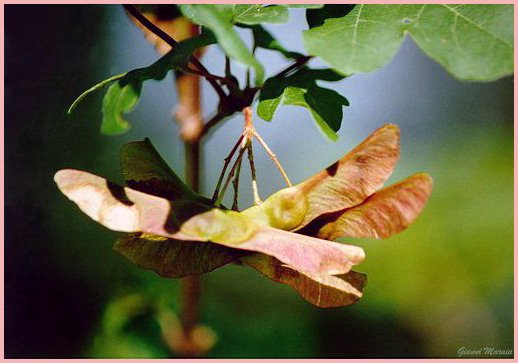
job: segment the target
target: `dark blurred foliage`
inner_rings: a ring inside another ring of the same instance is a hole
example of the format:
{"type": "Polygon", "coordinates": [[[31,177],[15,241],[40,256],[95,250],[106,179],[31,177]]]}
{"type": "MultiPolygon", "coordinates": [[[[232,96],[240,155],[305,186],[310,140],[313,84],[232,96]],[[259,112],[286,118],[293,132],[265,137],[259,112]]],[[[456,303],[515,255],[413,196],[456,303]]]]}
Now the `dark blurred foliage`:
{"type": "MultiPolygon", "coordinates": [[[[403,120],[404,154],[394,180],[420,170],[432,173],[436,186],[424,215],[407,231],[387,241],[349,241],[364,246],[368,257],[360,270],[370,275],[364,299],[352,307],[326,310],[310,306],[288,287],[273,283],[254,272],[239,266],[228,266],[203,277],[202,322],[213,329],[219,339],[210,357],[456,357],[458,347],[507,349],[513,347],[513,86],[511,78],[487,84],[462,84],[452,80],[428,60],[420,60],[429,77],[428,89],[439,89],[441,97],[393,106],[389,121],[403,120]],[[422,114],[424,118],[404,122],[407,112],[422,114]],[[441,108],[448,117],[427,120],[441,108]]],[[[174,138],[176,131],[166,108],[161,115],[145,96],[132,119],[146,118],[150,125],[138,124],[127,135],[113,138],[99,135],[101,92],[87,98],[70,120],[65,113],[74,97],[97,81],[122,69],[109,57],[113,40],[107,34],[134,32],[134,41],[120,46],[129,49],[145,41],[129,22],[113,31],[112,19],[125,17],[119,6],[45,6],[5,5],[5,229],[5,357],[166,357],[172,355],[161,338],[162,319],[178,309],[178,281],[162,279],[151,272],[140,270],[111,250],[117,234],[92,222],[59,193],[52,179],[56,170],[66,167],[88,170],[119,183],[118,150],[125,141],[146,136],[174,138]],[[165,117],[167,128],[150,120],[165,117]]],[[[307,176],[316,171],[304,155],[318,155],[318,151],[298,150],[275,150],[297,171],[305,162],[307,176]]],[[[354,111],[361,112],[361,102],[352,102],[343,138],[356,137],[354,111]]],[[[392,88],[374,89],[370,100],[376,105],[391,96],[392,88]]],[[[181,145],[173,146],[164,154],[179,167],[181,145]]],[[[261,180],[268,190],[276,187],[267,174],[261,180]]],[[[221,161],[224,155],[211,149],[206,153],[221,161]]],[[[262,127],[283,128],[280,120],[262,127]]],[[[149,60],[157,57],[149,45],[149,60]]],[[[398,79],[402,86],[412,80],[398,79]]],[[[227,150],[231,137],[221,147],[227,150]]],[[[337,146],[329,143],[329,153],[337,146]]],[[[174,95],[164,99],[174,102],[174,95]]]]}

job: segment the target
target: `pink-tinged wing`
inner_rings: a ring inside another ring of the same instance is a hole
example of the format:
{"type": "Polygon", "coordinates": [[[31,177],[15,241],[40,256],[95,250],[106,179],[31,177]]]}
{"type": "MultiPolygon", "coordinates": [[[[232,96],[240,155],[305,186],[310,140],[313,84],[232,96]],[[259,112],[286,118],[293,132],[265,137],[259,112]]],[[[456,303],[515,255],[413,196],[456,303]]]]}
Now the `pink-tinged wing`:
{"type": "Polygon", "coordinates": [[[278,259],[283,263],[291,266],[299,271],[304,271],[309,273],[338,274],[343,274],[349,272],[352,266],[360,264],[363,260],[365,256],[363,249],[359,247],[350,245],[333,242],[267,227],[260,227],[256,233],[248,240],[236,247],[246,249],[251,251],[260,252],[278,259]]]}
{"type": "Polygon", "coordinates": [[[127,232],[135,232],[163,228],[167,217],[170,213],[172,203],[165,199],[147,194],[128,188],[124,188],[101,177],[82,171],[70,169],[58,171],[55,175],[54,179],[62,193],[75,203],[87,215],[95,221],[114,231],[127,232]]]}
{"type": "Polygon", "coordinates": [[[111,183],[102,178],[85,172],[74,170],[62,170],[56,174],[55,179],[61,191],[78,205],[80,209],[93,219],[111,230],[126,232],[142,232],[179,240],[205,242],[209,241],[222,245],[248,251],[261,252],[275,257],[281,261],[303,271],[333,274],[347,273],[353,265],[360,263],[365,258],[362,248],[325,241],[256,224],[248,217],[240,213],[213,208],[190,202],[172,202],[111,183]]]}
{"type": "Polygon", "coordinates": [[[274,281],[279,283],[283,283],[288,285],[295,289],[303,298],[312,304],[324,308],[335,307],[351,305],[356,302],[362,297],[365,284],[367,279],[365,274],[359,273],[352,270],[345,274],[338,275],[318,274],[314,274],[298,270],[288,265],[282,263],[273,257],[256,253],[240,259],[243,263],[255,269],[274,281]]]}
{"type": "Polygon", "coordinates": [[[363,203],[350,209],[323,217],[324,220],[331,220],[318,230],[317,237],[332,240],[341,237],[368,237],[380,239],[389,237],[405,229],[418,217],[425,205],[433,188],[433,179],[427,174],[421,173],[410,177],[398,183],[384,189],[374,194],[363,203]]]}
{"type": "Polygon", "coordinates": [[[321,215],[353,207],[361,203],[367,198],[382,187],[391,174],[398,160],[400,151],[399,145],[400,131],[396,125],[388,124],[378,129],[359,145],[341,159],[326,169],[318,173],[295,187],[300,190],[306,195],[308,202],[308,210],[302,222],[294,230],[299,230],[321,215]]]}

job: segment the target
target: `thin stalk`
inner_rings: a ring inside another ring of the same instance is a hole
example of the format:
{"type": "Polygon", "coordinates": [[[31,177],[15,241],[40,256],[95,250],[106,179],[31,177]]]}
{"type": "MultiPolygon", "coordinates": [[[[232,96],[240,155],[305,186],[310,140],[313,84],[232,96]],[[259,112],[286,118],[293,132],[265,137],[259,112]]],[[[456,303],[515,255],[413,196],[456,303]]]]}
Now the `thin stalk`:
{"type": "Polygon", "coordinates": [[[251,170],[252,187],[253,191],[254,199],[254,205],[258,205],[262,203],[262,201],[259,195],[257,183],[256,172],[254,161],[253,152],[252,142],[250,142],[248,149],[248,157],[251,170]]]}
{"type": "Polygon", "coordinates": [[[212,127],[213,127],[226,117],[229,116],[219,112],[211,118],[203,127],[200,137],[202,137],[207,134],[212,127]]]}
{"type": "Polygon", "coordinates": [[[228,78],[230,78],[231,74],[231,69],[230,58],[227,56],[225,56],[225,76],[228,78]]]}
{"type": "Polygon", "coordinates": [[[214,206],[218,207],[220,206],[223,200],[226,190],[228,187],[232,178],[233,177],[238,166],[241,162],[243,156],[246,149],[243,147],[241,147],[237,158],[234,164],[229,173],[221,191],[219,194],[214,206]]]}
{"type": "Polygon", "coordinates": [[[242,135],[241,135],[229,154],[224,160],[224,165],[219,177],[217,185],[213,195],[212,200],[214,202],[217,200],[219,193],[220,188],[224,178],[226,171],[231,160],[237,149],[240,145],[244,136],[242,135]]]}
{"type": "Polygon", "coordinates": [[[254,132],[254,136],[259,142],[263,147],[270,158],[276,165],[278,169],[283,177],[286,183],[289,187],[292,187],[292,184],[283,168],[282,167],[277,157],[271,150],[264,140],[262,138],[257,132],[254,132]]]}
{"type": "Polygon", "coordinates": [[[212,79],[216,81],[219,81],[225,83],[229,81],[224,77],[219,76],[210,74],[206,74],[203,72],[197,69],[194,69],[189,67],[186,67],[182,68],[182,71],[196,75],[212,79]]]}
{"type": "Polygon", "coordinates": [[[232,182],[234,190],[234,195],[232,207],[232,210],[237,211],[239,210],[238,205],[238,201],[239,183],[242,160],[241,158],[238,165],[236,170],[236,174],[232,182]]]}
{"type": "Polygon", "coordinates": [[[272,77],[273,78],[280,78],[286,75],[293,70],[294,70],[301,67],[307,63],[308,61],[312,59],[312,56],[303,56],[299,58],[293,63],[293,64],[288,67],[272,77]]]}

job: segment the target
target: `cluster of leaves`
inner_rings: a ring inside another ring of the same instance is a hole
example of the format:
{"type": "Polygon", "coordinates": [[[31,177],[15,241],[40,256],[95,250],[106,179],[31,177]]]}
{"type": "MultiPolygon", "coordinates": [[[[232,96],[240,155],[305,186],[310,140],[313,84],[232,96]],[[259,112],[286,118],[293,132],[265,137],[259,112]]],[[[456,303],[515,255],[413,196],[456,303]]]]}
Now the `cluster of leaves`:
{"type": "Polygon", "coordinates": [[[492,80],[512,73],[514,68],[513,13],[512,5],[330,5],[208,5],[179,5],[179,11],[189,20],[203,28],[202,34],[195,38],[183,41],[152,65],[110,78],[89,89],[73,103],[70,112],[86,94],[112,83],[104,98],[101,132],[113,135],[125,132],[130,126],[123,114],[130,112],[138,103],[143,83],[148,80],[162,80],[169,70],[184,69],[195,50],[216,43],[229,58],[253,70],[255,75],[255,87],[240,89],[235,78],[229,77],[220,85],[228,87],[228,96],[220,101],[220,107],[226,117],[251,104],[259,93],[258,115],[265,120],[270,121],[279,105],[295,105],[307,108],[322,133],[332,140],[337,138],[336,131],[341,127],[343,105],[348,105],[347,99],[332,90],[318,86],[319,81],[336,81],[355,73],[373,71],[385,65],[396,53],[406,34],[410,34],[419,47],[454,76],[463,80],[492,80]],[[309,29],[302,32],[303,43],[308,56],[286,50],[261,24],[281,24],[289,21],[289,7],[305,7],[309,29]],[[265,78],[264,68],[254,54],[256,47],[278,52],[296,62],[290,71],[265,78]],[[251,50],[240,37],[235,27],[248,28],[253,34],[254,46],[251,50]],[[324,70],[312,70],[304,65],[312,57],[318,57],[332,68],[324,70]]]}
{"type": "Polygon", "coordinates": [[[336,237],[364,237],[385,238],[404,229],[417,218],[432,191],[432,180],[427,174],[417,174],[387,188],[379,190],[392,172],[399,156],[399,129],[393,125],[386,125],[375,132],[361,144],[334,164],[298,185],[280,190],[260,204],[240,212],[214,207],[210,200],[198,195],[187,187],[166,164],[148,140],[126,144],[121,151],[121,163],[124,177],[131,188],[124,188],[86,172],[69,169],[59,171],[54,178],[60,190],[86,214],[109,229],[127,233],[117,241],[114,248],[139,266],[150,269],[165,277],[179,277],[205,273],[231,262],[239,262],[255,269],[277,282],[289,284],[305,299],[320,307],[344,306],[356,302],[361,296],[366,280],[365,275],[351,270],[353,266],[362,262],[365,252],[359,247],[333,242],[336,237]]]}

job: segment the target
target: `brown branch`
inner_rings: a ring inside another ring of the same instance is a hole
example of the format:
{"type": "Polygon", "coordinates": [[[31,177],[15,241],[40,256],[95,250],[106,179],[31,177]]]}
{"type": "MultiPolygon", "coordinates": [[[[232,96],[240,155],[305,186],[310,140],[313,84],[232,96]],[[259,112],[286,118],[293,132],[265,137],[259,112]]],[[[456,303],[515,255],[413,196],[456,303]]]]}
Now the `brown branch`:
{"type": "Polygon", "coordinates": [[[178,97],[178,105],[174,114],[176,121],[179,126],[181,138],[186,142],[193,143],[199,141],[203,128],[203,124],[201,110],[200,87],[199,77],[185,73],[184,75],[176,78],[176,85],[178,97]]]}
{"type": "MultiPolygon", "coordinates": [[[[148,19],[133,5],[123,5],[124,8],[134,17],[146,28],[153,33],[159,37],[168,44],[174,49],[179,43],[172,37],[154,24],[148,19]]],[[[220,99],[227,97],[220,85],[213,79],[208,78],[212,76],[199,60],[195,56],[191,56],[189,60],[202,74],[214,88],[220,99]]]]}
{"type": "Polygon", "coordinates": [[[148,19],[133,5],[123,5],[124,9],[130,13],[134,17],[145,27],[153,33],[159,37],[173,48],[175,48],[178,44],[175,39],[174,39],[168,34],[154,24],[148,19]]]}
{"type": "Polygon", "coordinates": [[[182,67],[182,71],[190,73],[196,75],[201,76],[212,79],[216,81],[225,82],[223,83],[229,82],[227,79],[227,78],[215,75],[210,74],[206,74],[199,70],[188,67],[184,67],[183,69],[182,67]]]}
{"type": "Polygon", "coordinates": [[[209,120],[209,121],[205,123],[200,136],[201,137],[205,136],[209,131],[211,128],[217,124],[226,117],[230,116],[231,115],[226,115],[220,112],[219,112],[214,116],[209,120]]]}
{"type": "Polygon", "coordinates": [[[294,63],[282,71],[272,77],[273,78],[280,78],[284,76],[293,70],[301,67],[307,63],[308,61],[312,59],[312,56],[304,56],[296,59],[295,63],[294,63]]]}

